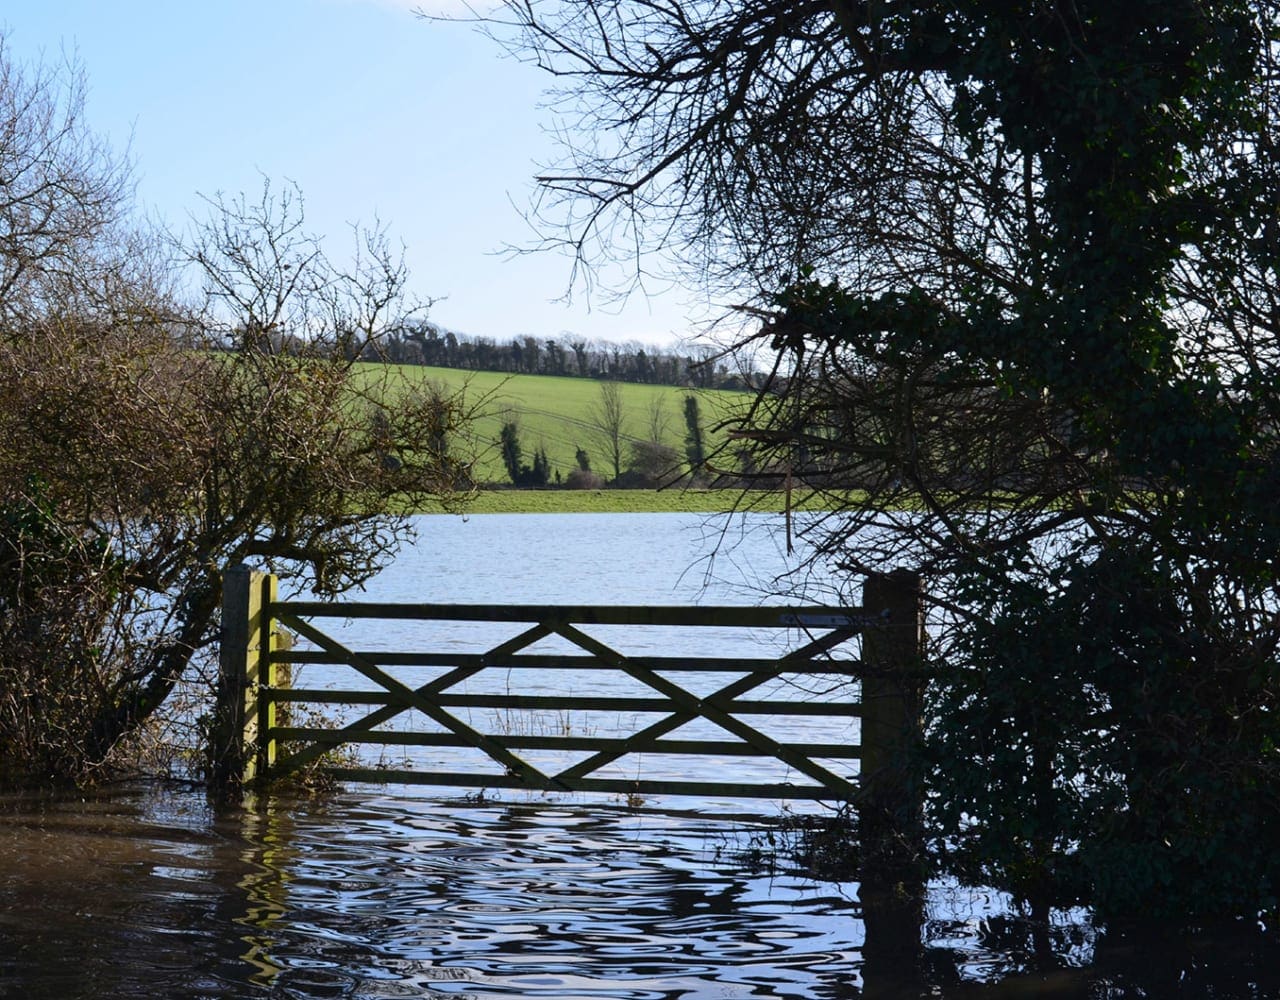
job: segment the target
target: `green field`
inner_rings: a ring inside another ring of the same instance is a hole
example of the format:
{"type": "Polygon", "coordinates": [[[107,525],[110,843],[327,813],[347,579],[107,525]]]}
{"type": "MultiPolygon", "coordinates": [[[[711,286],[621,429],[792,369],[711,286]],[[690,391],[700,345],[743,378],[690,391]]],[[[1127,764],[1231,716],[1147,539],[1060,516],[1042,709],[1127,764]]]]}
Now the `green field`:
{"type": "MultiPolygon", "coordinates": [[[[462,511],[468,515],[502,513],[721,513],[735,511],[778,513],[783,510],[783,494],[769,491],[726,489],[688,489],[671,488],[662,490],[641,489],[569,490],[482,490],[462,511]]],[[[807,509],[815,505],[811,498],[796,497],[795,509],[807,509]]],[[[422,513],[439,513],[442,508],[424,509],[422,513]]]]}
{"type": "MultiPolygon", "coordinates": [[[[591,379],[493,373],[406,365],[398,367],[395,374],[413,383],[432,382],[452,390],[464,392],[467,404],[477,410],[469,445],[479,457],[475,473],[481,482],[507,482],[497,442],[504,421],[517,421],[525,462],[531,462],[536,449],[545,449],[553,471],[565,476],[576,467],[575,452],[579,446],[590,455],[591,469],[607,479],[612,477],[611,461],[592,422],[591,409],[599,404],[601,383],[591,379]]],[[[654,407],[658,407],[662,441],[675,449],[682,459],[685,453],[684,397],[693,393],[698,397],[708,450],[723,442],[713,429],[718,422],[748,405],[752,397],[747,393],[625,383],[618,383],[623,410],[623,437],[628,441],[650,441],[654,407]]],[[[625,468],[628,449],[624,446],[623,464],[625,468]]]]}

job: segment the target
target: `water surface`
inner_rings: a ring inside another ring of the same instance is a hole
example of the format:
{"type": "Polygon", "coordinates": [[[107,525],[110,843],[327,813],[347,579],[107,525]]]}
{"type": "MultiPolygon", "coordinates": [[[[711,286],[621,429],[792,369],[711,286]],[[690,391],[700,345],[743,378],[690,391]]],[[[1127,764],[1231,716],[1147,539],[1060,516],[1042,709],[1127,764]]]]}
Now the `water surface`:
{"type": "Polygon", "coordinates": [[[379,998],[400,997],[693,1000],[699,998],[1081,997],[1113,1000],[1274,997],[1280,995],[1280,955],[1240,928],[1223,936],[1096,930],[1084,917],[1058,919],[1039,947],[1027,925],[1009,917],[988,894],[935,885],[915,931],[886,942],[882,932],[903,927],[862,913],[856,881],[814,877],[751,865],[746,849],[766,843],[767,820],[539,802],[488,802],[368,788],[317,802],[265,798],[242,810],[214,815],[200,793],[133,787],[91,797],[0,797],[0,997],[60,1000],[75,998],[379,998]]]}
{"type": "Polygon", "coordinates": [[[537,802],[496,803],[397,795],[373,790],[316,803],[271,800],[245,811],[215,818],[197,794],[131,792],[95,800],[7,798],[0,816],[0,854],[4,915],[0,923],[0,994],[30,997],[441,996],[620,997],[830,996],[857,982],[861,931],[852,903],[837,887],[818,888],[785,876],[749,873],[736,863],[737,849],[751,823],[537,802]]]}

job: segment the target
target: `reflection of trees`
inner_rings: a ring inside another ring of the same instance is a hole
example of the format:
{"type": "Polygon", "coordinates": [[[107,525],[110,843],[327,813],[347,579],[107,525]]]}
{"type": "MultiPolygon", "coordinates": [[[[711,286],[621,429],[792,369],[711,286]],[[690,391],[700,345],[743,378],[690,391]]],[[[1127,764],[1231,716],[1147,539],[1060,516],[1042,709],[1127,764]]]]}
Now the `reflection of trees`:
{"type": "Polygon", "coordinates": [[[924,920],[923,887],[919,885],[905,885],[892,879],[877,878],[876,873],[868,871],[864,876],[859,893],[865,937],[863,945],[863,997],[867,1000],[892,1000],[924,986],[922,931],[924,920]]]}

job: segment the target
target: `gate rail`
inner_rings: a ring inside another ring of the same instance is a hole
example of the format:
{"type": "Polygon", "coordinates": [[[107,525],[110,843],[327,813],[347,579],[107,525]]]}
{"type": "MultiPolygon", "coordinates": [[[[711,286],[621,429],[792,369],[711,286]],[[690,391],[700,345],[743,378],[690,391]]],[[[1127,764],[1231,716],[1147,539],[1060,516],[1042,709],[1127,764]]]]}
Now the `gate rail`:
{"type": "Polygon", "coordinates": [[[340,780],[577,792],[855,800],[877,778],[897,771],[918,727],[918,662],[922,634],[919,581],[908,573],[867,579],[862,607],[687,607],[400,604],[280,601],[273,576],[234,566],[224,574],[223,637],[214,777],[222,785],[260,784],[317,764],[326,752],[348,744],[472,748],[500,766],[500,773],[331,766],[324,769],[340,780]],[[791,630],[801,643],[781,656],[628,656],[586,631],[600,625],[707,627],[791,630]],[[502,623],[516,625],[516,634],[481,652],[351,650],[314,624],[325,618],[502,623]],[[630,754],[773,757],[813,783],[764,783],[607,777],[596,773],[630,754]],[[489,668],[622,672],[649,689],[643,697],[584,694],[471,693],[457,686],[489,668]],[[626,736],[487,732],[460,716],[471,709],[640,713],[658,717],[626,736]],[[748,720],[769,715],[861,718],[861,742],[779,742],[748,720]],[[843,678],[836,696],[819,702],[746,697],[770,681],[795,674],[843,678]],[[346,665],[378,689],[345,691],[291,686],[291,667],[302,664],[346,665]],[[302,703],[369,706],[363,718],[336,728],[292,725],[290,706],[302,703]],[[708,695],[696,695],[672,677],[692,672],[737,674],[708,695]],[[558,770],[540,768],[519,754],[530,750],[572,751],[588,755],[558,770]],[[434,721],[439,732],[389,731],[378,727],[413,709],[434,721]],[[721,739],[673,739],[668,734],[699,718],[719,727],[721,739]],[[531,652],[528,647],[555,635],[574,646],[569,654],[531,652]],[[858,779],[836,773],[824,761],[860,760],[858,779]],[[438,671],[422,684],[408,683],[392,672],[426,668],[438,671]],[[854,636],[861,637],[861,657],[837,655],[854,636]],[[283,628],[308,641],[315,649],[289,648],[283,628]]]}

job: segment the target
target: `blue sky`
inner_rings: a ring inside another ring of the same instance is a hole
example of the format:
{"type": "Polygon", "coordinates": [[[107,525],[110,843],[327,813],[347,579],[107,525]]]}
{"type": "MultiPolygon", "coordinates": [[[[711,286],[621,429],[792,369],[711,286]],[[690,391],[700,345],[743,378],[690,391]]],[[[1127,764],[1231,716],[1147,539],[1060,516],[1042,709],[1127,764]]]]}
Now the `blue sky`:
{"type": "Polygon", "coordinates": [[[87,119],[95,130],[132,154],[140,208],[177,228],[203,209],[199,194],[260,194],[263,176],[297,182],[305,196],[308,228],[328,236],[335,257],[346,244],[351,223],[381,219],[394,238],[405,243],[416,293],[438,299],[431,318],[458,331],[500,338],[522,334],[668,343],[691,332],[702,311],[680,292],[631,297],[624,309],[576,291],[570,304],[553,302],[566,292],[571,265],[567,258],[546,253],[506,260],[498,251],[533,237],[520,212],[529,202],[536,163],[553,152],[541,127],[549,121],[539,106],[547,79],[535,69],[510,58],[470,26],[422,21],[411,13],[419,6],[447,12],[445,0],[210,0],[19,0],[0,9],[11,60],[59,62],[68,54],[80,62],[88,80],[87,119]]]}

